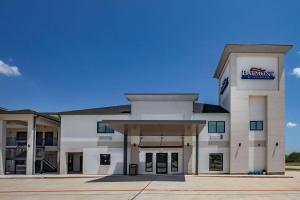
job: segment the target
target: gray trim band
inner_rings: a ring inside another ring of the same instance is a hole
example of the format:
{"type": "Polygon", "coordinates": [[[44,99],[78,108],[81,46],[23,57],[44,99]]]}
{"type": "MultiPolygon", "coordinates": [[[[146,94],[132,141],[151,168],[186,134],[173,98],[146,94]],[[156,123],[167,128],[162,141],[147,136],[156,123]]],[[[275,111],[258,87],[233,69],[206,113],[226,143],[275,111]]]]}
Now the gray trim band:
{"type": "Polygon", "coordinates": [[[152,125],[161,124],[206,124],[206,120],[102,120],[103,123],[108,124],[140,124],[138,125],[146,124],[150,124],[148,125],[154,124],[152,125]]]}
{"type": "Polygon", "coordinates": [[[200,149],[202,147],[212,147],[216,146],[222,148],[228,147],[229,149],[229,141],[199,141],[199,145],[200,149]]]}

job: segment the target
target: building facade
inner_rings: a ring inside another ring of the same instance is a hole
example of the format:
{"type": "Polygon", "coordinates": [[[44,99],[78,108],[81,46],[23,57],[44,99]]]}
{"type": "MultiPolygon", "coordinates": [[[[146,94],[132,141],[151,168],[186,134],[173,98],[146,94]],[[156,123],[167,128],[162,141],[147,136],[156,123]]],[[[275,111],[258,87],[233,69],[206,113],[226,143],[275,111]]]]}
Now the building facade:
{"type": "Polygon", "coordinates": [[[0,110],[1,151],[0,160],[0,174],[25,174],[48,173],[53,172],[63,174],[72,173],[95,174],[128,174],[130,164],[137,164],[139,174],[184,174],[217,173],[242,174],[265,172],[269,174],[283,174],[285,167],[285,89],[284,56],[293,47],[289,45],[226,45],[214,75],[219,84],[219,105],[212,105],[198,102],[198,94],[192,93],[169,93],[161,94],[129,93],[125,95],[129,103],[126,105],[52,113],[40,113],[30,110],[21,110],[9,111],[4,109],[0,110]]]}

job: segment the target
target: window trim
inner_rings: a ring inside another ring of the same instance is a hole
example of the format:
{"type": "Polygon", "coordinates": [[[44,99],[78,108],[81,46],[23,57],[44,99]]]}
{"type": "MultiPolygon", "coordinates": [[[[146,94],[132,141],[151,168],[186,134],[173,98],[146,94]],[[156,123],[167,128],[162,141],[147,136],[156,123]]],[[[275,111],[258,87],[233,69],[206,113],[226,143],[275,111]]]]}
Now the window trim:
{"type": "Polygon", "coordinates": [[[102,134],[112,134],[116,131],[115,130],[107,126],[101,121],[97,121],[97,133],[102,134]],[[104,125],[105,127],[103,132],[100,132],[99,129],[100,124],[104,125]]]}
{"type": "Polygon", "coordinates": [[[264,121],[262,120],[251,120],[249,123],[250,132],[251,131],[263,131],[264,129],[264,121]],[[257,123],[260,122],[262,123],[261,129],[258,129],[257,127],[257,123]],[[251,123],[255,123],[255,128],[254,129],[251,127],[251,123]]]}
{"type": "Polygon", "coordinates": [[[208,121],[208,133],[224,133],[226,132],[225,128],[226,130],[226,125],[225,121],[208,121]],[[210,123],[216,123],[216,127],[215,125],[216,128],[215,131],[210,131],[209,126],[210,123]],[[218,131],[218,127],[217,124],[219,123],[223,123],[224,125],[224,130],[222,131],[218,131]]]}
{"type": "Polygon", "coordinates": [[[223,171],[224,169],[224,153],[209,153],[209,171],[223,171]],[[217,170],[215,169],[211,169],[210,163],[211,165],[210,156],[212,155],[221,155],[222,167],[221,169],[217,170]]]}

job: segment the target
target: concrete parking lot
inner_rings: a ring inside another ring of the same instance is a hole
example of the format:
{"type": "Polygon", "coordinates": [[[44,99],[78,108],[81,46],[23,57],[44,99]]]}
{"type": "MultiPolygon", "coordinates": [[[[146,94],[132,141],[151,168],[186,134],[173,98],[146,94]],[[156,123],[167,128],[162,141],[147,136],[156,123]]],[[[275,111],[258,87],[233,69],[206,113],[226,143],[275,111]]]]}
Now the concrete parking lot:
{"type": "Polygon", "coordinates": [[[64,178],[60,177],[44,178],[0,178],[0,199],[20,199],[24,200],[29,199],[65,199],[116,199],[120,200],[125,199],[173,199],[247,199],[300,199],[300,172],[290,171],[285,174],[294,178],[279,178],[233,177],[235,176],[227,177],[183,176],[138,176],[134,177],[126,176],[90,177],[64,178]]]}

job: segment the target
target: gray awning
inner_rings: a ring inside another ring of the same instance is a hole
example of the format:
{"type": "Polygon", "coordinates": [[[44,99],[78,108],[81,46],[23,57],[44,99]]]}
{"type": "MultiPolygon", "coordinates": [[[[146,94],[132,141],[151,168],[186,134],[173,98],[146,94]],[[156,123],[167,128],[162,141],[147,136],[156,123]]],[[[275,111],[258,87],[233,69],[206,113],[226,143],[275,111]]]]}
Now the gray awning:
{"type": "Polygon", "coordinates": [[[195,135],[197,130],[200,132],[206,123],[206,120],[103,120],[102,122],[121,133],[124,133],[125,128],[128,128],[127,134],[133,136],[190,136],[195,135]]]}
{"type": "Polygon", "coordinates": [[[159,124],[206,124],[206,120],[102,120],[103,123],[108,124],[128,124],[126,125],[133,124],[150,124],[154,125],[159,124]]]}

